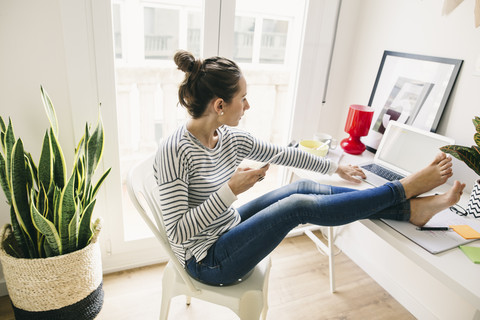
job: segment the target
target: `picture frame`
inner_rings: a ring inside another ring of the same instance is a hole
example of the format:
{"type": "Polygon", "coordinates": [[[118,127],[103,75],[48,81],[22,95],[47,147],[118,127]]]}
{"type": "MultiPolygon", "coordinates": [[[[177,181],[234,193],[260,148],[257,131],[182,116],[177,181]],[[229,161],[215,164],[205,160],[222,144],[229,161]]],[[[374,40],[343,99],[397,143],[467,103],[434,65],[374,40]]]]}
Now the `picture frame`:
{"type": "Polygon", "coordinates": [[[391,51],[384,52],[368,105],[374,109],[374,114],[369,133],[366,137],[362,138],[369,151],[375,152],[383,136],[384,131],[389,121],[394,120],[435,133],[459,73],[463,60],[429,56],[391,51]]]}

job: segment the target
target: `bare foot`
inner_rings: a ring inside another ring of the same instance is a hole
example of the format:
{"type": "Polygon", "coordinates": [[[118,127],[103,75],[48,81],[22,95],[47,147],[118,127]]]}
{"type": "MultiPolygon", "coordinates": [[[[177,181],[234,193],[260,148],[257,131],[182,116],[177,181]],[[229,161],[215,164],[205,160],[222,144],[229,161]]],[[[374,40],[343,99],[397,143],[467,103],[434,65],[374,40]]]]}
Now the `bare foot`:
{"type": "Polygon", "coordinates": [[[444,153],[439,153],[435,158],[431,164],[419,171],[405,178],[400,180],[405,190],[406,198],[409,199],[415,197],[443,184],[452,176],[451,161],[451,157],[449,157],[444,153]]]}
{"type": "Polygon", "coordinates": [[[453,205],[458,202],[465,186],[466,185],[459,182],[460,181],[455,181],[453,186],[445,193],[440,195],[436,195],[424,197],[415,198],[410,200],[411,212],[410,222],[415,225],[422,226],[426,223],[437,213],[453,205]]]}

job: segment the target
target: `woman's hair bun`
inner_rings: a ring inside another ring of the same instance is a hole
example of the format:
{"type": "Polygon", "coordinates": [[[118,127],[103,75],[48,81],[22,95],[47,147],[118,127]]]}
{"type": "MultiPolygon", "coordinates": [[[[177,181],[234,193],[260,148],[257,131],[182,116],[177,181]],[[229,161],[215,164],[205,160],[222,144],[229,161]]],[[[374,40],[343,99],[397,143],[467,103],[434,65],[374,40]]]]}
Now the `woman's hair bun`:
{"type": "Polygon", "coordinates": [[[195,62],[195,58],[194,57],[190,52],[182,50],[179,50],[174,56],[174,61],[178,68],[180,70],[186,73],[192,72],[193,66],[195,62]]]}
{"type": "Polygon", "coordinates": [[[229,59],[218,57],[214,57],[206,59],[197,59],[188,51],[181,50],[176,52],[173,59],[179,70],[185,72],[184,79],[179,87],[178,96],[180,105],[184,106],[193,118],[200,118],[204,113],[209,103],[215,98],[221,98],[228,104],[239,90],[239,81],[242,75],[240,70],[236,63],[229,59]]]}

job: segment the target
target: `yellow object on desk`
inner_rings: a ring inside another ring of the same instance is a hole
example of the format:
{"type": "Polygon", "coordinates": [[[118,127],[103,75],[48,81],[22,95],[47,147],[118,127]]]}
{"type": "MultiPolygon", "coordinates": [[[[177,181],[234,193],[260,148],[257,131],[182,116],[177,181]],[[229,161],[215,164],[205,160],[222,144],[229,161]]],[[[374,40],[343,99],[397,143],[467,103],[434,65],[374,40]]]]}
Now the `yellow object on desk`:
{"type": "Polygon", "coordinates": [[[301,140],[299,143],[299,149],[303,150],[312,154],[322,157],[326,156],[329,150],[329,148],[328,144],[319,141],[313,140],[301,140]]]}
{"type": "Polygon", "coordinates": [[[480,233],[468,225],[451,225],[450,228],[451,228],[461,236],[465,239],[480,239],[480,233]]]}

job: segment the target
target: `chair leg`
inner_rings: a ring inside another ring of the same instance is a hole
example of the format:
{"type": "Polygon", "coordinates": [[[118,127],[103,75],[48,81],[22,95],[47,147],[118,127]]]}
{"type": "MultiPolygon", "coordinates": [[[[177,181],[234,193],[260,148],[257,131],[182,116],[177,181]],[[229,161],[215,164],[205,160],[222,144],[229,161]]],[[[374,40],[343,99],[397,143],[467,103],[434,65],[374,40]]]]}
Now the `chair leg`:
{"type": "Polygon", "coordinates": [[[267,309],[266,305],[262,311],[260,319],[262,320],[266,320],[266,319],[268,308],[267,309]]]}
{"type": "Polygon", "coordinates": [[[160,312],[160,320],[167,320],[172,297],[174,296],[174,279],[172,273],[171,265],[167,265],[162,278],[162,292],[160,312]]]}
{"type": "Polygon", "coordinates": [[[171,300],[171,297],[165,298],[162,295],[162,298],[160,310],[160,315],[159,320],[168,320],[168,317],[171,300]]]}
{"type": "Polygon", "coordinates": [[[186,305],[189,306],[190,306],[191,302],[191,297],[187,295],[186,298],[186,305]]]}
{"type": "Polygon", "coordinates": [[[263,310],[262,308],[260,319],[262,320],[266,320],[268,309],[269,308],[268,303],[268,288],[267,291],[264,287],[263,296],[263,310]]]}
{"type": "MultiPolygon", "coordinates": [[[[249,292],[244,294],[241,299],[238,308],[238,314],[241,320],[257,320],[263,318],[264,304],[265,302],[263,298],[263,293],[259,291],[249,292]]],[[[266,311],[265,314],[266,317],[266,311]]]]}

